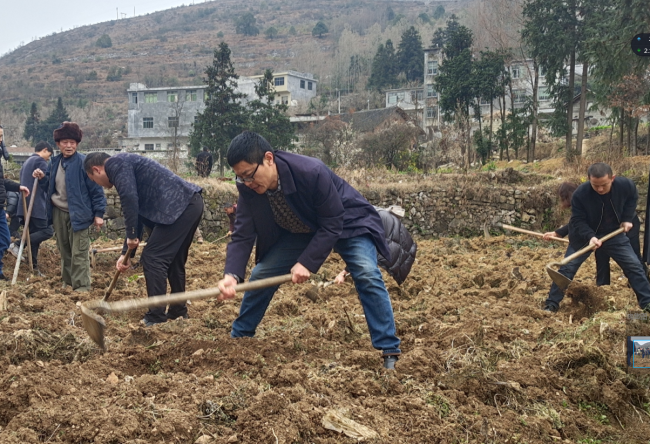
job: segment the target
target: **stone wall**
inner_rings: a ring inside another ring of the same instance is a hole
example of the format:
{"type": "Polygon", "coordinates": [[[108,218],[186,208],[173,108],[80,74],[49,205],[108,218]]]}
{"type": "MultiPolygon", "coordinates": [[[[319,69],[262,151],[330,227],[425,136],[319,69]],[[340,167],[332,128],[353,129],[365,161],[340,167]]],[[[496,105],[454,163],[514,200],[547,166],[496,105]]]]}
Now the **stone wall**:
{"type": "MultiPolygon", "coordinates": [[[[428,238],[459,235],[464,236],[482,235],[484,223],[500,222],[536,231],[553,230],[568,221],[569,212],[559,210],[556,194],[558,181],[529,178],[522,184],[499,183],[499,177],[491,173],[482,176],[444,175],[444,180],[428,180],[409,185],[393,184],[368,188],[360,188],[360,192],[374,205],[384,207],[395,204],[400,205],[407,211],[403,221],[413,235],[422,238],[428,238]]],[[[224,235],[228,229],[228,219],[222,208],[224,203],[237,201],[237,193],[235,185],[215,188],[203,184],[206,207],[200,227],[206,240],[212,240],[224,235]]],[[[107,222],[104,234],[112,239],[124,236],[124,222],[117,193],[111,189],[107,193],[108,208],[106,216],[107,222]]],[[[645,207],[647,199],[647,184],[639,187],[639,204],[637,210],[642,221],[645,217],[645,207]]]]}

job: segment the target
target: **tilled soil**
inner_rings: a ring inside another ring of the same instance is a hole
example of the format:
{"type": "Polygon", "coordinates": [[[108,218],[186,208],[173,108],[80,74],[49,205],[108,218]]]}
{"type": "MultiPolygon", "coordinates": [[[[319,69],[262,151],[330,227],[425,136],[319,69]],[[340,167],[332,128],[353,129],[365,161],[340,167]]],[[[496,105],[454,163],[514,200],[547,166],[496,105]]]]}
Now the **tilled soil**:
{"type": "MultiPolygon", "coordinates": [[[[27,281],[23,270],[16,287],[7,286],[7,310],[0,313],[0,441],[4,443],[352,443],[358,440],[324,427],[323,418],[335,414],[350,419],[349,430],[362,425],[379,434],[371,443],[647,443],[650,436],[650,379],[645,373],[625,373],[626,311],[638,311],[636,300],[619,268],[612,264],[612,286],[595,288],[593,259],[586,261],[557,314],[540,310],[551,283],[544,266],[562,257],[564,248],[522,238],[489,238],[420,241],[418,259],[409,278],[400,288],[386,275],[403,352],[394,372],[382,370],[380,353],[372,348],[362,310],[351,282],[324,287],[282,285],[253,339],[230,339],[229,332],[241,298],[219,304],[216,299],[194,302],[189,309],[190,318],[145,329],[139,322],[144,312],[105,316],[107,351],[102,353],[87,336],[82,325],[78,303],[101,298],[112,277],[117,254],[98,255],[93,277],[93,292],[80,294],[61,288],[57,253],[51,242],[44,246],[40,261],[48,276],[27,281]]],[[[193,244],[188,264],[188,290],[213,287],[223,271],[226,244],[193,244]]],[[[122,277],[110,300],[145,297],[141,267],[122,277]]],[[[314,285],[333,279],[344,264],[333,254],[313,280],[314,285]]],[[[14,257],[5,257],[5,273],[13,272],[14,257]]]]}

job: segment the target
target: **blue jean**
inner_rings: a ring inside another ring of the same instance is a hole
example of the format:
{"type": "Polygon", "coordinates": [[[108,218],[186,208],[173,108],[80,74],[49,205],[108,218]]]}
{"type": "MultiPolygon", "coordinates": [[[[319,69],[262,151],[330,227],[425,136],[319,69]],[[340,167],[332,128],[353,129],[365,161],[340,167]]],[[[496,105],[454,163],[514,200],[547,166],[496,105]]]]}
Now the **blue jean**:
{"type": "MultiPolygon", "coordinates": [[[[365,235],[347,239],[340,239],[335,245],[334,249],[344,260],[353,280],[364,311],[373,347],[382,351],[384,355],[397,355],[401,353],[399,347],[400,341],[397,337],[392,306],[380,271],[377,265],[377,251],[371,236],[365,235]]],[[[293,234],[284,232],[274,246],[254,268],[250,277],[251,281],[289,273],[312,238],[314,234],[293,234]]],[[[244,293],[239,315],[232,325],[231,337],[252,337],[263,317],[278,286],[244,293]]]]}
{"type": "Polygon", "coordinates": [[[11,242],[10,234],[4,208],[0,208],[0,274],[2,274],[3,267],[3,263],[2,259],[11,242]]]}
{"type": "MultiPolygon", "coordinates": [[[[639,305],[642,309],[650,305],[650,283],[645,275],[644,270],[639,260],[632,247],[628,238],[625,234],[620,234],[603,243],[600,248],[603,252],[616,261],[623,271],[637,297],[639,305]]],[[[560,267],[559,272],[571,280],[574,277],[582,263],[590,256],[589,252],[560,267]]],[[[558,308],[564,296],[564,292],[554,283],[553,283],[545,304],[558,308]]],[[[568,246],[565,256],[566,257],[578,251],[571,246],[568,246]]]]}

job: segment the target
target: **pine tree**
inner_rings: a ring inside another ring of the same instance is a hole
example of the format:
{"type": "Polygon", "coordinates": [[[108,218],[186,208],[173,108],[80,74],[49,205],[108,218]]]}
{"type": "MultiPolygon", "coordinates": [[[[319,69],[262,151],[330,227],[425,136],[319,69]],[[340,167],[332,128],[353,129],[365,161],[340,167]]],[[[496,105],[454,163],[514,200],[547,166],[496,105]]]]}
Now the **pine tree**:
{"type": "Polygon", "coordinates": [[[424,53],[421,38],[419,32],[412,26],[403,33],[398,47],[397,56],[398,64],[402,72],[405,73],[407,81],[414,81],[423,82],[424,68],[424,53]]]}
{"type": "Polygon", "coordinates": [[[329,32],[328,28],[323,21],[319,21],[315,26],[312,31],[312,36],[321,38],[323,34],[325,34],[329,32]]]}
{"type": "Polygon", "coordinates": [[[197,154],[205,147],[219,158],[220,174],[223,175],[224,169],[225,156],[231,140],[245,129],[248,122],[247,114],[245,109],[240,102],[246,94],[236,92],[238,75],[236,74],[230,58],[231,51],[225,42],[221,42],[218,48],[214,52],[214,57],[212,65],[208,66],[205,71],[207,78],[203,79],[207,85],[205,92],[205,109],[197,115],[190,136],[190,144],[193,156],[197,154]]]}
{"type": "Polygon", "coordinates": [[[249,12],[244,14],[236,20],[235,25],[235,29],[237,34],[242,34],[250,36],[254,36],[259,34],[259,29],[256,25],[256,19],[253,14],[249,12]]]}
{"type": "Polygon", "coordinates": [[[295,139],[294,130],[286,113],[288,105],[279,103],[275,104],[275,92],[273,88],[273,74],[271,70],[266,70],[259,83],[255,85],[255,91],[257,98],[249,102],[247,106],[250,113],[250,122],[249,129],[263,136],[270,144],[275,149],[291,149],[295,139]]]}
{"type": "Polygon", "coordinates": [[[396,64],[396,59],[395,52],[391,39],[387,40],[385,45],[380,44],[372,63],[371,74],[368,80],[367,89],[380,91],[397,85],[396,64]]]}
{"type": "Polygon", "coordinates": [[[25,123],[23,138],[31,142],[39,142],[34,140],[34,138],[38,130],[38,127],[40,123],[40,116],[36,102],[33,102],[30,110],[30,114],[25,123]]]}
{"type": "Polygon", "coordinates": [[[49,142],[50,144],[54,144],[53,131],[66,121],[72,121],[64,106],[61,97],[59,97],[56,106],[46,120],[40,123],[35,126],[36,129],[32,135],[32,139],[34,142],[45,141],[49,142]]]}

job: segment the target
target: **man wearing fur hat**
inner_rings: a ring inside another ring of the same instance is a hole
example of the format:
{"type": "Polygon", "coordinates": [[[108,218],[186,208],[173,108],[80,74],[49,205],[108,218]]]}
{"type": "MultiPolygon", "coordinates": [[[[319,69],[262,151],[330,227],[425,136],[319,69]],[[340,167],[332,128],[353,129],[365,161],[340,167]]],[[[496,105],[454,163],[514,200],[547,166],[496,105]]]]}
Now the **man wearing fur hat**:
{"type": "MultiPolygon", "coordinates": [[[[0,161],[0,280],[8,280],[2,272],[3,265],[2,258],[4,255],[11,242],[9,230],[6,219],[5,209],[7,198],[7,191],[23,191],[29,196],[29,189],[15,182],[4,178],[2,163],[0,161]]],[[[6,148],[4,144],[4,131],[1,125],[0,128],[0,149],[2,156],[7,160],[8,156],[6,148]]]]}
{"type": "MultiPolygon", "coordinates": [[[[89,248],[90,243],[88,228],[94,224],[98,231],[103,224],[103,217],[106,206],[106,198],[102,188],[89,179],[83,168],[85,156],[77,152],[77,148],[82,139],[82,131],[75,122],[63,122],[61,126],[54,131],[54,139],[61,153],[53,158],[51,167],[48,173],[49,177],[48,196],[48,222],[53,225],[61,260],[63,286],[71,286],[74,291],[91,291],[90,273],[89,248]]],[[[38,169],[33,172],[34,177],[43,178],[44,174],[42,170],[38,169]]]]}

